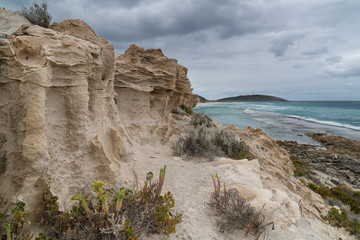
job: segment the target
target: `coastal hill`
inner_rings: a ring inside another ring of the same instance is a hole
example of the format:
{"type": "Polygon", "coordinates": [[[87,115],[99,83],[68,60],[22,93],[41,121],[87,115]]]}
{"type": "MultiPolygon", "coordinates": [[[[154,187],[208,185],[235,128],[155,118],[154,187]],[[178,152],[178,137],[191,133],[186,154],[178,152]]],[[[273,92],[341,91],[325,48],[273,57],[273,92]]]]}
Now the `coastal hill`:
{"type": "Polygon", "coordinates": [[[216,102],[256,102],[273,101],[288,101],[285,99],[281,98],[272,96],[264,95],[240,95],[240,96],[224,98],[216,100],[216,102]]]}

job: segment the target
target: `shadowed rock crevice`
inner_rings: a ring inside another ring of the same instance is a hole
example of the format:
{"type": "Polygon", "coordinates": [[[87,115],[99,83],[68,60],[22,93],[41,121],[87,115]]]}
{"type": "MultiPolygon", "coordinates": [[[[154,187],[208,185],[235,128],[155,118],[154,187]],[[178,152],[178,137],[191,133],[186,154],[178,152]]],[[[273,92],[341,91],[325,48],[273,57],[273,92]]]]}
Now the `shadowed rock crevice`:
{"type": "Polygon", "coordinates": [[[0,175],[1,175],[5,172],[6,166],[6,153],[3,148],[4,144],[6,143],[6,139],[4,134],[0,134],[0,175]]]}

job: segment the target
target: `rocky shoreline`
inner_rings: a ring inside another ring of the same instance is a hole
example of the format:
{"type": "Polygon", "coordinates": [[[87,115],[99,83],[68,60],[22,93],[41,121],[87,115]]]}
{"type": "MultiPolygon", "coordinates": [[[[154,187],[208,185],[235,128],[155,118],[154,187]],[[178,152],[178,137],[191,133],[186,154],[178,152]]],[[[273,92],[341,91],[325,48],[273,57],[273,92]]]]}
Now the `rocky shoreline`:
{"type": "Polygon", "coordinates": [[[278,144],[288,152],[290,156],[296,156],[307,166],[307,170],[304,176],[314,183],[321,185],[327,185],[332,187],[338,185],[345,185],[356,189],[360,189],[360,183],[359,179],[360,171],[360,141],[353,140],[338,136],[332,136],[320,133],[309,133],[308,136],[320,143],[322,147],[311,145],[299,144],[295,141],[277,141],[278,144]]]}

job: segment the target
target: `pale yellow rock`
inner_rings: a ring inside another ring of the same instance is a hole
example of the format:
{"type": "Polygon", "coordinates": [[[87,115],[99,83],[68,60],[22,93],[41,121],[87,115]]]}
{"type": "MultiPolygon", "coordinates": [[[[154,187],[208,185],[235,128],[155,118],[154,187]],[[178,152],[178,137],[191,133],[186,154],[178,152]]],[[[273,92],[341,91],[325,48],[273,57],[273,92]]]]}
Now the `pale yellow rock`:
{"type": "Polygon", "coordinates": [[[163,55],[161,49],[150,49],[146,50],[135,45],[131,45],[125,53],[116,57],[115,90],[117,94],[115,98],[119,111],[128,113],[122,116],[123,121],[125,122],[129,131],[135,140],[139,140],[143,142],[153,142],[154,134],[168,139],[172,133],[170,121],[173,120],[168,118],[169,114],[175,106],[184,105],[190,107],[194,107],[197,103],[198,99],[192,92],[190,81],[187,77],[187,68],[179,65],[175,59],[170,59],[163,55]],[[142,132],[142,136],[138,136],[137,132],[142,132]]]}
{"type": "Polygon", "coordinates": [[[70,20],[52,25],[53,30],[30,25],[11,35],[16,30],[23,24],[21,15],[11,14],[2,14],[0,19],[9,15],[13,19],[20,19],[18,23],[14,23],[8,31],[3,30],[7,25],[1,25],[1,31],[9,34],[0,46],[0,136],[2,140],[1,150],[3,157],[0,161],[0,179],[1,187],[0,192],[13,197],[13,201],[20,200],[27,202],[29,207],[36,205],[44,188],[48,184],[52,192],[60,197],[61,208],[69,207],[71,195],[85,186],[89,186],[93,179],[102,179],[110,183],[114,183],[120,180],[121,163],[132,160],[131,146],[133,141],[146,141],[150,139],[153,144],[159,143],[172,135],[169,113],[176,105],[187,104],[194,106],[196,102],[190,87],[190,82],[186,76],[187,69],[177,64],[176,60],[167,58],[161,54],[161,50],[142,50],[142,54],[132,46],[127,53],[134,52],[130,62],[126,56],[122,61],[118,57],[116,67],[113,46],[97,36],[87,24],[80,20],[70,20]],[[133,74],[131,80],[125,77],[130,68],[133,74]],[[140,87],[133,82],[141,82],[147,89],[140,87]],[[148,60],[146,64],[141,64],[145,56],[148,60]],[[148,69],[148,74],[143,74],[143,69],[148,69]],[[123,85],[119,86],[119,80],[123,85]]]}

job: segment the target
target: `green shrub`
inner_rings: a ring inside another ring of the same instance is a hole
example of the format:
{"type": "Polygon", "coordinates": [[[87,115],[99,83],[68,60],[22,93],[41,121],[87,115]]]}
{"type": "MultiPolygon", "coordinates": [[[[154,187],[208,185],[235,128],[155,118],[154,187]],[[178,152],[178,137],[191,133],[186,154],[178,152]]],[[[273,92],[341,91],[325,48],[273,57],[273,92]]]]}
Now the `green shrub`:
{"type": "Polygon", "coordinates": [[[333,179],[330,180],[333,184],[338,185],[340,184],[337,180],[333,179]]]}
{"type": "Polygon", "coordinates": [[[196,112],[194,113],[193,114],[190,122],[190,126],[191,125],[196,128],[197,127],[203,125],[208,128],[210,128],[214,127],[214,124],[211,118],[205,114],[200,112],[196,112]]]}
{"type": "Polygon", "coordinates": [[[344,187],[337,186],[337,187],[332,188],[331,191],[332,197],[339,200],[345,204],[349,205],[352,212],[359,214],[360,212],[360,199],[357,194],[357,193],[350,190],[344,187]]]}
{"type": "Polygon", "coordinates": [[[50,195],[48,189],[44,193],[44,201],[46,209],[44,219],[47,232],[47,236],[56,238],[93,239],[137,239],[143,233],[147,233],[170,234],[175,233],[175,227],[181,220],[181,214],[176,213],[172,210],[175,206],[175,202],[170,191],[161,196],[162,187],[165,179],[166,166],[160,170],[159,181],[152,182],[153,173],[149,173],[142,189],[135,189],[123,188],[117,191],[105,188],[104,182],[100,180],[95,180],[92,186],[96,196],[91,198],[91,194],[84,194],[81,192],[71,198],[76,203],[69,212],[59,212],[57,204],[54,197],[50,195]]]}
{"type": "Polygon", "coordinates": [[[0,199],[0,239],[17,239],[28,240],[32,239],[33,235],[29,230],[29,226],[28,219],[30,215],[29,213],[25,211],[25,203],[20,201],[15,204],[9,208],[6,209],[7,201],[1,194],[0,199]]]}
{"type": "Polygon", "coordinates": [[[356,221],[350,220],[345,210],[343,209],[339,210],[335,208],[331,208],[328,212],[327,216],[324,218],[329,221],[330,225],[335,226],[339,228],[343,227],[358,239],[360,239],[360,223],[356,221]]]}
{"type": "Polygon", "coordinates": [[[188,115],[189,115],[189,116],[193,114],[193,113],[192,109],[184,105],[181,105],[180,108],[182,110],[188,115]]]}
{"type": "Polygon", "coordinates": [[[312,183],[308,183],[307,186],[308,187],[312,190],[316,192],[316,191],[318,188],[318,186],[316,184],[312,183]]]}
{"type": "Polygon", "coordinates": [[[317,188],[316,191],[316,192],[322,196],[323,199],[324,197],[324,199],[333,197],[332,193],[329,187],[327,186],[321,186],[317,188]]]}
{"type": "Polygon", "coordinates": [[[307,186],[315,192],[321,195],[324,199],[329,198],[333,198],[334,200],[338,200],[342,202],[344,204],[349,206],[351,211],[355,213],[355,214],[359,214],[360,212],[360,200],[358,192],[351,191],[351,190],[344,187],[339,186],[332,188],[326,187],[328,186],[323,186],[319,187],[313,183],[308,183],[308,185],[307,186]]]}
{"type": "Polygon", "coordinates": [[[172,113],[182,116],[187,115],[187,116],[191,116],[193,113],[192,109],[184,105],[180,105],[182,106],[178,106],[174,108],[173,107],[172,113]]]}
{"type": "Polygon", "coordinates": [[[186,155],[191,156],[206,157],[213,160],[215,156],[221,157],[222,156],[226,156],[235,159],[252,159],[251,154],[247,150],[243,142],[239,142],[236,138],[235,134],[225,129],[220,129],[215,126],[209,117],[201,113],[193,113],[189,128],[185,130],[185,137],[181,137],[172,146],[174,154],[179,156],[186,155]]]}
{"type": "Polygon", "coordinates": [[[290,158],[295,168],[294,175],[297,176],[305,176],[307,174],[308,170],[308,166],[305,162],[301,160],[296,156],[290,156],[290,158]]]}
{"type": "Polygon", "coordinates": [[[47,5],[46,3],[42,3],[41,5],[36,4],[38,3],[33,3],[33,5],[29,8],[27,8],[23,7],[21,11],[18,12],[23,15],[26,18],[33,24],[38,25],[42,27],[49,28],[52,17],[51,16],[48,12],[47,9],[47,5]]]}

